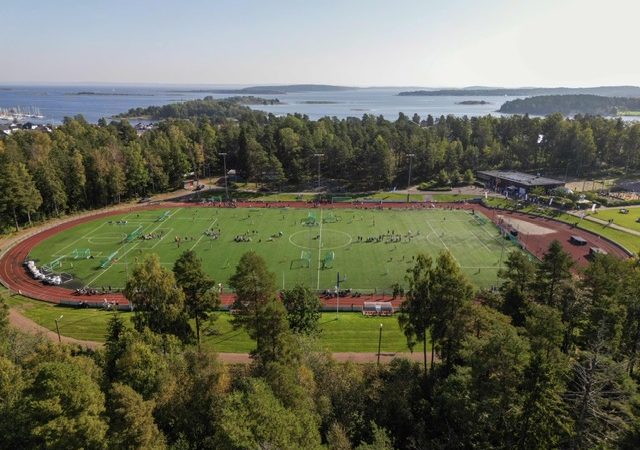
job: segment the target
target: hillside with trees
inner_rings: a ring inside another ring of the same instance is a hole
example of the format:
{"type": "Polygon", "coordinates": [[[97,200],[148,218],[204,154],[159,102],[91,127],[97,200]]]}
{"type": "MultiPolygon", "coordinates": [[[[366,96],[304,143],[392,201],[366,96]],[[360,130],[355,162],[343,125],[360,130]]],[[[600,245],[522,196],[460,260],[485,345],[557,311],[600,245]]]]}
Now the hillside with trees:
{"type": "Polygon", "coordinates": [[[193,172],[201,178],[223,173],[221,153],[227,153],[227,168],[236,170],[242,179],[259,182],[274,190],[285,189],[300,190],[314,185],[317,175],[317,153],[324,153],[321,163],[322,177],[343,190],[359,191],[405,187],[408,177],[410,154],[416,155],[412,161],[412,181],[454,186],[473,179],[465,175],[479,169],[504,168],[554,175],[585,176],[613,168],[632,171],[640,169],[640,123],[584,116],[568,119],[557,113],[541,119],[524,116],[498,117],[409,117],[401,113],[395,122],[371,115],[348,119],[326,118],[314,121],[303,115],[274,116],[232,103],[209,100],[203,103],[217,113],[199,115],[200,101],[165,106],[170,115],[182,112],[190,119],[165,119],[141,134],[126,121],[87,123],[82,117],[68,118],[50,133],[38,131],[20,131],[0,137],[0,230],[79,210],[99,208],[126,200],[180,188],[186,173],[193,172]]]}
{"type": "Polygon", "coordinates": [[[500,107],[499,112],[513,114],[549,115],[555,113],[560,113],[566,116],[573,116],[577,114],[609,116],[616,116],[622,111],[640,111],[640,98],[608,97],[593,95],[545,95],[507,101],[500,107]]]}
{"type": "Polygon", "coordinates": [[[6,303],[0,295],[0,426],[2,448],[117,449],[284,449],[377,450],[439,448],[588,449],[635,449],[640,439],[640,397],[638,393],[638,352],[640,348],[640,267],[636,261],[624,261],[600,254],[576,277],[571,259],[555,241],[541,262],[533,262],[523,253],[513,252],[508,257],[495,290],[475,292],[454,259],[446,250],[434,259],[421,254],[407,272],[405,298],[397,319],[410,347],[423,356],[421,362],[398,359],[384,365],[337,363],[317,346],[317,298],[300,287],[278,294],[275,277],[260,256],[247,252],[238,263],[231,282],[238,295],[233,326],[248,333],[255,343],[250,366],[223,365],[213,352],[199,350],[191,317],[215,328],[216,291],[209,289],[214,280],[200,279],[201,261],[187,251],[172,269],[160,265],[156,255],[148,255],[130,274],[126,288],[135,307],[131,324],[115,313],[110,321],[104,347],[95,351],[48,342],[38,337],[21,334],[8,327],[6,303]]]}

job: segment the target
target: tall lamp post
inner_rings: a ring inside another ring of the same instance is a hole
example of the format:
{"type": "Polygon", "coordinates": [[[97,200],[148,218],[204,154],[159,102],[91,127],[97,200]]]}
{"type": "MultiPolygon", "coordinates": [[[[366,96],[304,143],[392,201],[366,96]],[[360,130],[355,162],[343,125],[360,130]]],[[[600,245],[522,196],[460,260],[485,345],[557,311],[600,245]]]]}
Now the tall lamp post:
{"type": "Polygon", "coordinates": [[[229,200],[228,187],[227,178],[226,159],[227,153],[225,152],[219,154],[223,156],[224,180],[225,180],[225,194],[227,202],[229,200]]]}
{"type": "Polygon", "coordinates": [[[324,155],[324,153],[314,153],[314,155],[317,159],[317,183],[318,191],[320,191],[320,160],[324,155]]]}
{"type": "Polygon", "coordinates": [[[379,367],[380,360],[381,348],[381,344],[382,332],[383,324],[381,323],[379,327],[379,338],[378,347],[377,360],[377,364],[379,367]]]}
{"type": "Polygon", "coordinates": [[[409,191],[411,182],[412,160],[415,155],[414,153],[410,153],[406,155],[409,157],[409,169],[408,176],[407,195],[407,203],[409,203],[410,199],[410,195],[409,191]]]}
{"type": "Polygon", "coordinates": [[[62,314],[59,318],[55,319],[54,320],[56,325],[56,329],[58,337],[59,343],[61,343],[61,336],[60,334],[58,322],[63,318],[63,316],[62,314]]]}
{"type": "Polygon", "coordinates": [[[339,307],[340,289],[340,283],[346,281],[346,274],[345,277],[341,279],[340,276],[339,271],[337,274],[337,280],[335,288],[336,298],[336,320],[338,320],[339,307]]]}

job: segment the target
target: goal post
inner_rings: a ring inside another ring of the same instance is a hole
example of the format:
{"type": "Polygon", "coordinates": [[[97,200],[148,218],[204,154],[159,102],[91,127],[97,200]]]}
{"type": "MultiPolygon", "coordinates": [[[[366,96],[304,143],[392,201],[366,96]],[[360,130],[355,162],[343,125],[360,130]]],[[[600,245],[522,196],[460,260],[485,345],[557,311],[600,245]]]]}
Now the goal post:
{"type": "Polygon", "coordinates": [[[295,259],[290,262],[290,269],[310,268],[311,262],[311,252],[306,250],[302,250],[299,259],[295,259]]]}

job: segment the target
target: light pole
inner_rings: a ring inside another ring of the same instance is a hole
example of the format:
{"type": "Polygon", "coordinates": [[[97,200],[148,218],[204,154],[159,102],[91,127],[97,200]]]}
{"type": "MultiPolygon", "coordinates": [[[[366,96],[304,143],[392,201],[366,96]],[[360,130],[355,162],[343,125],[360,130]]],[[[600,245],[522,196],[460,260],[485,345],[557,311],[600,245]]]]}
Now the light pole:
{"type": "Polygon", "coordinates": [[[383,324],[381,323],[379,327],[379,340],[378,345],[377,362],[378,367],[380,362],[381,344],[382,332],[383,324]]]}
{"type": "Polygon", "coordinates": [[[410,153],[406,155],[409,157],[409,169],[408,176],[407,195],[407,203],[409,203],[410,199],[410,195],[409,191],[411,182],[412,160],[415,155],[414,153],[410,153]]]}
{"type": "Polygon", "coordinates": [[[58,337],[59,343],[61,343],[61,336],[60,334],[58,322],[63,318],[63,316],[62,314],[59,318],[55,319],[54,320],[56,325],[56,329],[58,337]]]}
{"type": "Polygon", "coordinates": [[[320,191],[320,158],[324,156],[324,153],[314,153],[314,155],[317,159],[317,183],[318,191],[320,191]]]}
{"type": "Polygon", "coordinates": [[[229,200],[228,187],[227,178],[226,159],[227,153],[225,152],[219,154],[223,156],[224,181],[225,179],[225,196],[227,201],[229,200]]]}
{"type": "Polygon", "coordinates": [[[337,274],[337,280],[335,288],[336,296],[336,320],[338,320],[339,307],[340,289],[340,283],[346,281],[346,275],[342,280],[340,277],[339,271],[337,274]]]}

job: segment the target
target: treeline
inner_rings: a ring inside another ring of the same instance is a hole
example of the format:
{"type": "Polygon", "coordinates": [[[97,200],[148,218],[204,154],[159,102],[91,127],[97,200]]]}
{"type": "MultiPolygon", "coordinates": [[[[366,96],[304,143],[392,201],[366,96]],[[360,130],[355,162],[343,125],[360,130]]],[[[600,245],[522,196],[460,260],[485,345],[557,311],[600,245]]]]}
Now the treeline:
{"type": "MultiPolygon", "coordinates": [[[[319,152],[322,178],[330,186],[354,191],[403,187],[407,184],[410,159],[407,155],[412,154],[412,180],[456,184],[467,178],[470,171],[493,168],[514,169],[559,176],[584,176],[612,168],[640,170],[640,124],[589,116],[568,120],[557,114],[541,119],[526,116],[457,118],[452,116],[438,118],[400,115],[394,122],[370,115],[349,119],[326,118],[315,121],[299,115],[276,117],[232,103],[205,101],[220,109],[220,118],[200,117],[187,120],[166,120],[140,135],[127,121],[89,124],[80,117],[67,119],[51,133],[21,131],[0,139],[0,226],[17,225],[30,221],[33,215],[47,217],[79,209],[101,207],[127,199],[181,187],[184,174],[194,172],[199,176],[222,174],[222,153],[227,153],[227,169],[236,169],[242,179],[264,183],[272,189],[305,189],[315,185],[319,152]],[[232,115],[235,109],[241,111],[241,120],[221,119],[232,115]]],[[[200,102],[186,102],[160,108],[199,108],[200,102]]]]}
{"type": "Polygon", "coordinates": [[[579,114],[615,116],[622,111],[640,111],[640,98],[608,97],[593,95],[542,95],[521,99],[517,99],[505,102],[498,111],[503,113],[518,114],[547,115],[554,113],[560,113],[567,116],[571,116],[579,114]]]}
{"type": "Polygon", "coordinates": [[[0,297],[0,428],[2,448],[170,449],[295,449],[368,450],[442,448],[584,449],[601,448],[636,449],[640,438],[640,398],[638,394],[638,351],[640,347],[640,268],[636,262],[622,261],[610,256],[598,256],[578,279],[572,276],[572,260],[555,241],[541,262],[532,262],[519,251],[509,254],[498,290],[475,292],[452,256],[445,251],[434,260],[422,254],[407,272],[405,299],[398,320],[410,346],[425,356],[422,363],[398,359],[387,365],[338,363],[317,348],[318,298],[300,286],[278,296],[275,276],[256,253],[244,254],[230,282],[238,294],[233,326],[245,330],[255,342],[250,366],[222,366],[214,353],[197,350],[189,317],[205,328],[216,328],[210,312],[217,302],[215,283],[203,273],[200,261],[189,251],[182,255],[171,272],[152,254],[134,269],[126,287],[136,308],[130,325],[117,314],[110,320],[105,347],[94,352],[40,341],[8,330],[5,308],[0,297]]]}
{"type": "Polygon", "coordinates": [[[408,91],[401,92],[397,95],[404,96],[530,96],[553,95],[572,95],[587,94],[603,96],[620,97],[636,97],[640,96],[640,87],[634,86],[599,86],[595,87],[573,88],[560,87],[552,88],[482,88],[444,89],[408,91]]]}

